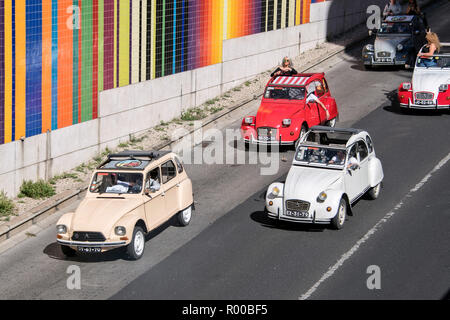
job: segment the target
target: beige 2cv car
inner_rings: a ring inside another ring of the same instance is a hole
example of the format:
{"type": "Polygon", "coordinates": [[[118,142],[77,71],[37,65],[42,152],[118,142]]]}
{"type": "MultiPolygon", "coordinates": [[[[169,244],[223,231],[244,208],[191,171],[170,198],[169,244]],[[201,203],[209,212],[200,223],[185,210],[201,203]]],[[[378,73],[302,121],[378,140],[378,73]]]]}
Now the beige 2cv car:
{"type": "Polygon", "coordinates": [[[101,252],[120,247],[125,247],[126,252],[131,259],[136,260],[143,256],[145,244],[145,235],[167,221],[176,214],[180,224],[184,226],[189,225],[194,207],[192,184],[185,170],[181,161],[175,153],[166,151],[126,151],[116,154],[111,154],[95,171],[85,197],[75,212],[64,214],[57,223],[57,240],[65,256],[73,256],[76,252],[91,253],[101,252]]]}

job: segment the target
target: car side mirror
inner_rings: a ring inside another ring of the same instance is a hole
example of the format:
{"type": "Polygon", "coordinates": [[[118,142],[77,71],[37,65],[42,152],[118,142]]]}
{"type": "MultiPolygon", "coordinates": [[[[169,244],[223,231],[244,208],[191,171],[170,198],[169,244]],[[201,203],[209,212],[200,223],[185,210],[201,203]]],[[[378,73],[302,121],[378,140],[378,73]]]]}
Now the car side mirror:
{"type": "Polygon", "coordinates": [[[415,32],[415,35],[419,35],[420,33],[420,31],[419,30],[415,30],[414,34],[415,32]]]}

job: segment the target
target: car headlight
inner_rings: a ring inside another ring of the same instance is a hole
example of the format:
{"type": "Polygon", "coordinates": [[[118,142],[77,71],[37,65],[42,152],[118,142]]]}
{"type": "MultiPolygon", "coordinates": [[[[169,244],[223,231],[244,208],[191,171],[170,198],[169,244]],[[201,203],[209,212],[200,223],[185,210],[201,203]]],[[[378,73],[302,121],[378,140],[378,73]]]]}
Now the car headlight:
{"type": "Polygon", "coordinates": [[[283,119],[282,123],[283,125],[283,126],[287,127],[291,125],[291,119],[283,119]]]}
{"type": "Polygon", "coordinates": [[[439,87],[439,91],[444,92],[448,90],[448,84],[441,84],[439,87]]]}
{"type": "Polygon", "coordinates": [[[118,226],[114,228],[116,229],[114,230],[116,235],[120,236],[124,236],[126,233],[126,228],[122,226],[118,226]]]}
{"type": "Polygon", "coordinates": [[[410,90],[411,88],[411,83],[403,83],[402,86],[403,90],[410,90]]]}
{"type": "Polygon", "coordinates": [[[323,190],[318,196],[317,200],[320,202],[324,202],[327,198],[327,195],[323,190]]]}
{"type": "Polygon", "coordinates": [[[56,228],[57,234],[66,234],[67,232],[67,227],[64,225],[57,225],[56,228]]]}
{"type": "Polygon", "coordinates": [[[247,124],[252,124],[253,122],[253,117],[245,117],[244,121],[246,125],[247,124]]]}
{"type": "Polygon", "coordinates": [[[278,196],[280,192],[280,191],[278,187],[274,187],[271,192],[274,196],[278,196]]]}
{"type": "Polygon", "coordinates": [[[402,49],[404,48],[402,44],[398,44],[397,46],[397,50],[400,51],[404,50],[402,49]]]}
{"type": "Polygon", "coordinates": [[[374,46],[371,44],[367,44],[364,48],[365,51],[374,51],[374,46]]]}

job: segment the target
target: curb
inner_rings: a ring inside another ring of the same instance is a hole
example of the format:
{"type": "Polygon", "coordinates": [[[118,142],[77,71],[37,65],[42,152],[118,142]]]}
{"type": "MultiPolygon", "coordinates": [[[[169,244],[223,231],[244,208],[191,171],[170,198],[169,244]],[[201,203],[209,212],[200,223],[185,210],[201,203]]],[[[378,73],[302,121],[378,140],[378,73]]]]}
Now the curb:
{"type": "MultiPolygon", "coordinates": [[[[52,205],[39,211],[22,221],[20,221],[11,226],[0,226],[0,243],[4,242],[20,232],[34,225],[40,221],[66,207],[75,201],[81,198],[86,194],[88,187],[84,187],[61,199],[52,205]]],[[[224,112],[217,114],[203,123],[201,127],[190,130],[187,134],[168,142],[164,142],[154,147],[155,150],[160,150],[169,147],[183,139],[185,137],[193,134],[199,130],[201,130],[210,124],[227,115],[262,96],[263,92],[257,92],[250,98],[240,101],[234,106],[225,110],[224,112]]],[[[333,52],[313,64],[308,66],[300,71],[302,73],[307,71],[350,48],[368,37],[366,36],[360,38],[358,37],[346,44],[342,44],[343,48],[333,52]]]]}

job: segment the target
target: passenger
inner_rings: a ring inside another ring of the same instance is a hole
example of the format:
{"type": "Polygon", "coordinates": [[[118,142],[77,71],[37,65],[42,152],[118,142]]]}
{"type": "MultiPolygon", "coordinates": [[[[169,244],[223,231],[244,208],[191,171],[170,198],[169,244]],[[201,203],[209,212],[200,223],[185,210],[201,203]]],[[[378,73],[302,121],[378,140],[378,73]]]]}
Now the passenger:
{"type": "Polygon", "coordinates": [[[282,75],[283,76],[290,76],[298,73],[297,72],[293,67],[293,64],[291,60],[287,56],[285,57],[284,57],[282,61],[281,66],[278,66],[276,70],[272,72],[271,77],[282,75]]]}
{"type": "Polygon", "coordinates": [[[158,169],[150,172],[150,177],[148,181],[148,188],[151,189],[152,192],[158,191],[160,188],[158,169]]]}
{"type": "Polygon", "coordinates": [[[396,0],[389,0],[391,1],[387,4],[386,5],[383,12],[383,18],[385,19],[387,16],[400,15],[402,11],[400,3],[399,5],[396,0]]]}
{"type": "Polygon", "coordinates": [[[428,29],[428,23],[424,13],[422,13],[418,5],[416,0],[409,0],[408,5],[406,12],[406,15],[416,15],[421,17],[423,21],[426,28],[428,29]]]}
{"type": "Polygon", "coordinates": [[[328,110],[321,100],[314,94],[314,90],[318,90],[316,91],[319,92],[323,91],[323,88],[321,84],[318,84],[316,87],[313,83],[312,82],[308,88],[308,92],[306,101],[307,103],[312,102],[316,102],[326,113],[326,120],[330,120],[330,115],[328,110]]]}
{"type": "Polygon", "coordinates": [[[418,66],[423,67],[432,67],[437,66],[437,63],[433,56],[435,53],[440,51],[440,42],[438,37],[436,33],[432,32],[428,32],[426,36],[427,44],[417,55],[421,60],[420,61],[418,65],[418,66]]]}
{"type": "Polygon", "coordinates": [[[336,155],[332,157],[332,158],[329,162],[329,164],[335,164],[340,165],[344,163],[345,159],[345,154],[342,150],[338,150],[336,155]]]}
{"type": "Polygon", "coordinates": [[[106,192],[109,193],[127,193],[130,188],[130,187],[134,186],[134,183],[125,182],[125,181],[118,180],[117,174],[114,173],[110,175],[111,177],[111,186],[107,187],[106,192]]]}

